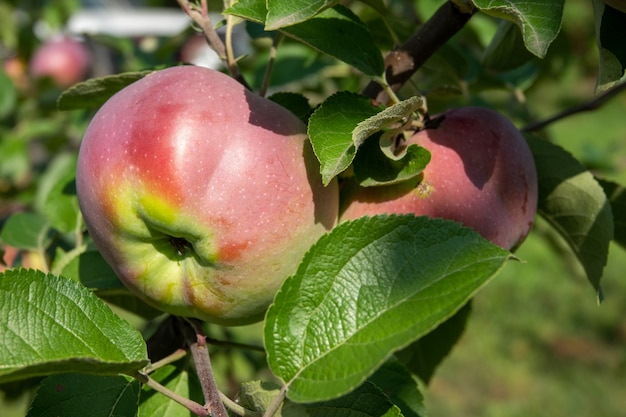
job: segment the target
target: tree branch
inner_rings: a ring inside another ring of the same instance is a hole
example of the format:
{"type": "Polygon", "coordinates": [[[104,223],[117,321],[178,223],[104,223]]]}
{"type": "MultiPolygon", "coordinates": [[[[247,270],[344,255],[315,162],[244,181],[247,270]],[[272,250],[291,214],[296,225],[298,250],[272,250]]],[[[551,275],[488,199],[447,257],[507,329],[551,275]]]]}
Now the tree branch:
{"type": "Polygon", "coordinates": [[[206,338],[202,329],[201,323],[190,320],[182,323],[185,327],[184,333],[188,344],[196,367],[196,371],[199,377],[207,407],[212,417],[228,417],[228,414],[223,403],[213,375],[209,354],[206,342],[206,338]]]}
{"type": "Polygon", "coordinates": [[[626,89],[626,83],[622,83],[605,92],[591,100],[576,106],[570,108],[547,119],[532,123],[529,124],[520,129],[523,132],[528,132],[540,130],[552,123],[575,114],[583,112],[590,111],[597,109],[624,90],[626,89]]]}
{"type": "Polygon", "coordinates": [[[206,0],[201,0],[201,7],[199,8],[187,0],[177,0],[180,6],[187,15],[199,26],[211,48],[217,53],[220,58],[226,65],[232,77],[234,78],[248,89],[251,89],[241,73],[232,53],[228,53],[227,47],[219,36],[212,23],[209,14],[206,0]]]}
{"type": "MultiPolygon", "coordinates": [[[[435,13],[431,18],[418,28],[416,32],[403,44],[387,54],[385,58],[385,78],[392,91],[397,92],[433,54],[465,25],[475,11],[473,7],[463,11],[454,3],[447,0],[435,13]]],[[[372,81],[363,89],[363,94],[379,103],[386,104],[390,102],[390,97],[379,83],[372,81]]]]}

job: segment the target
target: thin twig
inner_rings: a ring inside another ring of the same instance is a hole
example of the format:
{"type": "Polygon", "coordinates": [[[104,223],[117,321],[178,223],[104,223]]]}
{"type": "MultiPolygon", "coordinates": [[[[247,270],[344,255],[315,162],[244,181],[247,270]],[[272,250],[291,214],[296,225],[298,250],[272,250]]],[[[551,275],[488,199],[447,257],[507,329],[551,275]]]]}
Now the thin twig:
{"type": "Polygon", "coordinates": [[[622,83],[610,89],[593,99],[581,104],[565,110],[564,111],[542,121],[534,122],[527,125],[520,129],[523,132],[530,132],[540,130],[544,128],[550,124],[562,119],[578,113],[595,110],[597,109],[624,90],[626,89],[626,83],[622,83]]]}
{"type": "MultiPolygon", "coordinates": [[[[388,86],[394,91],[398,91],[433,54],[463,27],[474,13],[475,9],[467,7],[463,10],[450,1],[446,1],[433,15],[430,19],[420,26],[417,30],[406,42],[387,54],[385,58],[385,76],[388,86]]],[[[390,97],[382,86],[374,80],[367,85],[363,91],[364,95],[381,104],[388,104],[390,97]]]]}
{"type": "Polygon", "coordinates": [[[131,376],[136,380],[175,401],[197,415],[203,417],[211,415],[210,410],[206,407],[175,392],[162,385],[148,375],[139,372],[137,372],[131,376]]]}
{"type": "Polygon", "coordinates": [[[200,9],[189,1],[185,0],[176,0],[183,10],[202,31],[210,47],[216,52],[219,57],[226,65],[232,77],[234,78],[248,89],[251,89],[241,73],[235,60],[229,60],[226,46],[213,26],[208,11],[207,0],[202,0],[200,9]]]}
{"type": "Polygon", "coordinates": [[[185,326],[184,333],[195,364],[196,369],[201,385],[207,408],[209,409],[212,417],[228,417],[228,414],[221,400],[221,396],[216,384],[213,373],[205,336],[200,322],[190,320],[187,322],[190,326],[185,326]]]}
{"type": "Polygon", "coordinates": [[[270,81],[274,66],[277,53],[278,46],[284,36],[280,33],[275,33],[272,40],[272,44],[269,53],[269,57],[263,80],[259,93],[263,97],[265,96],[269,87],[270,81]]]}
{"type": "Polygon", "coordinates": [[[287,386],[288,385],[283,385],[278,395],[274,399],[267,409],[266,410],[263,416],[264,417],[272,417],[278,410],[282,404],[286,396],[287,386]]]}
{"type": "Polygon", "coordinates": [[[162,359],[147,366],[145,370],[146,373],[149,374],[153,372],[162,367],[175,362],[181,359],[187,355],[187,351],[184,349],[178,349],[169,355],[162,359]]]}

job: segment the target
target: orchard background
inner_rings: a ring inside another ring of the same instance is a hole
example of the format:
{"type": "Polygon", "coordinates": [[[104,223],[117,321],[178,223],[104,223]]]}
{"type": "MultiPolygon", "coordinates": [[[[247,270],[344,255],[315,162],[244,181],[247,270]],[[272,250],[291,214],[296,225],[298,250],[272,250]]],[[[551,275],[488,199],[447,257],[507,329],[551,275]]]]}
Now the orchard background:
{"type": "MultiPolygon", "coordinates": [[[[469,2],[378,0],[340,2],[344,18],[341,26],[352,38],[351,42],[314,36],[323,28],[315,17],[338,2],[320,2],[312,13],[297,16],[311,29],[298,31],[267,20],[277,31],[263,32],[264,1],[242,1],[232,6],[233,14],[220,16],[224,5],[209,0],[213,24],[223,38],[230,24],[238,69],[254,91],[266,93],[289,92],[302,94],[314,108],[339,91],[362,92],[376,74],[386,53],[429,22],[442,30],[413,49],[424,65],[396,92],[401,100],[423,93],[431,114],[456,106],[480,105],[499,110],[521,128],[570,152],[581,181],[559,197],[572,199],[573,215],[593,224],[584,195],[588,190],[596,204],[605,197],[613,210],[605,219],[613,228],[611,233],[591,233],[596,249],[578,256],[562,235],[575,236],[571,229],[559,234],[549,221],[565,213],[540,213],[532,233],[515,254],[522,262],[509,261],[473,298],[471,306],[458,311],[448,333],[423,340],[424,362],[404,359],[421,380],[413,380],[397,362],[388,363],[369,381],[387,392],[384,398],[365,391],[383,412],[368,408],[363,415],[566,416],[619,416],[625,408],[626,364],[625,203],[622,185],[626,184],[626,96],[621,83],[626,65],[626,16],[597,0],[539,1],[531,3],[513,1],[469,2]],[[460,24],[451,29],[443,19],[452,9],[460,24]],[[598,306],[599,287],[605,297],[598,306]],[[590,176],[603,180],[601,188],[590,176]]],[[[189,416],[189,412],[166,397],[121,375],[132,375],[142,356],[121,360],[109,356],[104,338],[172,340],[175,345],[160,348],[174,350],[180,334],[171,335],[171,321],[131,297],[115,280],[97,252],[88,243],[73,189],[77,152],[84,131],[95,111],[112,92],[153,70],[190,62],[228,70],[205,47],[199,55],[186,55],[191,42],[206,46],[199,29],[173,0],[118,3],[66,1],[0,1],[0,51],[3,61],[0,83],[0,236],[8,271],[0,280],[0,412],[1,416],[43,415],[57,405],[54,392],[74,384],[85,389],[63,405],[61,415],[136,415],[139,402],[139,415],[189,416]],[[43,328],[34,312],[56,294],[42,286],[25,304],[12,303],[16,282],[47,279],[17,267],[33,268],[72,282],[70,297],[85,301],[85,309],[99,305],[78,288],[88,288],[114,310],[97,310],[91,318],[98,325],[111,321],[111,315],[124,319],[118,327],[105,327],[77,348],[103,349],[88,367],[73,359],[72,350],[55,331],[88,325],[68,316],[58,322],[59,328],[43,328]],[[81,78],[94,80],[69,89],[53,79],[36,77],[30,65],[38,47],[59,33],[69,33],[88,47],[89,66],[81,78]],[[18,337],[36,334],[39,363],[28,362],[18,337]]],[[[212,364],[219,388],[233,399],[244,382],[252,400],[245,404],[263,409],[277,391],[249,381],[275,381],[258,347],[263,345],[263,323],[241,327],[208,326],[212,364]]],[[[153,379],[181,395],[202,403],[202,393],[186,356],[154,372],[153,379]]],[[[324,405],[343,415],[358,408],[354,399],[339,395],[324,405]]],[[[270,11],[284,17],[297,1],[268,1],[270,11]]],[[[289,402],[282,415],[299,415],[299,406],[289,402]]],[[[549,159],[541,167],[563,168],[558,161],[549,159]]],[[[331,396],[335,382],[328,377],[326,397],[331,396]]]]}

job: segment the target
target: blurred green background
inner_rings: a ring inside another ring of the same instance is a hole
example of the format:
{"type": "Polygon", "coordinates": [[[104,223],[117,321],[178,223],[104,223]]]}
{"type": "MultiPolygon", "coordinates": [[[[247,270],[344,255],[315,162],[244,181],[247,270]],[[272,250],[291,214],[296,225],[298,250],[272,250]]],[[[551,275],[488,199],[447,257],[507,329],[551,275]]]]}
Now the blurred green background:
{"type": "MultiPolygon", "coordinates": [[[[476,296],[466,332],[424,391],[429,416],[504,417],[528,416],[615,417],[624,416],[626,404],[626,249],[613,245],[602,283],[605,300],[598,306],[594,292],[571,253],[543,221],[539,220],[533,233],[517,253],[522,262],[510,262],[498,276],[476,296]]],[[[543,119],[576,105],[593,99],[598,62],[591,2],[587,0],[567,0],[562,31],[540,66],[541,77],[522,77],[519,84],[476,89],[469,85],[470,96],[436,97],[431,101],[433,109],[472,102],[483,102],[500,108],[522,126],[530,119],[543,119]]],[[[39,85],[19,100],[19,109],[3,118],[0,146],[0,207],[4,212],[31,204],[36,197],[37,182],[44,177],[50,162],[61,154],[75,152],[91,112],[56,113],[53,104],[60,90],[39,85]],[[16,137],[22,135],[25,121],[29,124],[29,143],[39,143],[36,147],[23,147],[16,137]],[[36,165],[24,152],[37,151],[36,165]]],[[[594,112],[577,114],[552,124],[544,133],[604,178],[626,185],[626,94],[621,94],[594,112]]],[[[337,88],[358,88],[359,82],[344,76],[352,73],[326,58],[319,58],[299,45],[287,42],[282,47],[273,82],[288,89],[307,92],[312,101],[337,88]]],[[[175,36],[138,39],[118,39],[106,35],[95,40],[112,48],[113,67],[117,72],[178,63],[177,49],[191,33],[186,30],[175,36]]],[[[26,62],[41,39],[34,36],[32,19],[24,26],[10,26],[20,30],[20,36],[8,32],[6,11],[14,8],[19,2],[0,0],[2,42],[12,39],[26,62]]],[[[38,18],[60,26],[80,6],[79,1],[55,2],[24,1],[20,7],[38,18]]],[[[477,16],[453,41],[460,45],[469,38],[489,39],[497,25],[493,19],[477,16]]],[[[9,397],[0,392],[0,417],[25,416],[29,395],[9,397]]],[[[248,79],[257,80],[262,72],[268,44],[260,43],[258,55],[242,63],[248,79]]],[[[416,0],[417,9],[425,18],[440,4],[441,0],[416,0]]],[[[253,378],[255,370],[247,367],[244,358],[235,367],[240,378],[253,378]]],[[[144,4],[177,7],[174,1],[151,1],[144,4]]],[[[259,326],[234,331],[259,335],[259,326]]],[[[418,81],[435,83],[426,69],[418,81]]],[[[438,71],[437,60],[429,61],[431,70],[438,71]]],[[[388,3],[397,6],[407,2],[394,0],[388,3]]],[[[217,360],[216,367],[227,366],[217,360]]]]}

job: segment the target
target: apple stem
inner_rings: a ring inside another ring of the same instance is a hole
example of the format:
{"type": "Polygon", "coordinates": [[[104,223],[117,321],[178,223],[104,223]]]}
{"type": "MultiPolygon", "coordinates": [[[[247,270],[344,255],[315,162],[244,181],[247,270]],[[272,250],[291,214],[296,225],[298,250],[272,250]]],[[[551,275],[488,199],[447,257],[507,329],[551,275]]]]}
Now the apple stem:
{"type": "Polygon", "coordinates": [[[279,393],[270,404],[264,413],[263,417],[270,417],[274,416],[280,407],[286,397],[287,385],[283,385],[279,393]]]}
{"type": "Polygon", "coordinates": [[[204,396],[206,404],[210,412],[212,417],[229,417],[221,398],[221,394],[218,389],[214,378],[205,336],[201,323],[194,320],[188,319],[187,322],[191,326],[185,326],[184,332],[186,340],[193,358],[204,396]]]}

